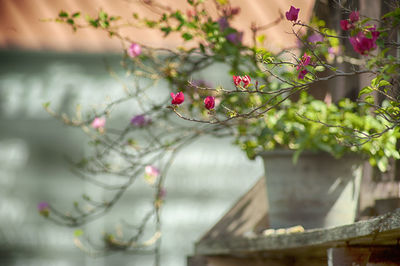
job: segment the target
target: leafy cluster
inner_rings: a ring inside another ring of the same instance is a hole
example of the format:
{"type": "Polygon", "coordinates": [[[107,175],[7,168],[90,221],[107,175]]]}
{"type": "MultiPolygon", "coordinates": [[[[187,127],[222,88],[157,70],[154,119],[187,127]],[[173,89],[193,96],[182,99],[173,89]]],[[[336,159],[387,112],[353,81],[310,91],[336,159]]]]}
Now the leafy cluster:
{"type": "Polygon", "coordinates": [[[381,171],[386,171],[389,157],[399,159],[400,155],[396,147],[396,140],[400,135],[398,129],[391,132],[365,142],[367,136],[384,131],[388,123],[381,117],[373,116],[365,105],[361,107],[348,99],[343,99],[337,104],[328,104],[302,92],[300,100],[292,102],[289,98],[277,108],[272,109],[263,119],[258,119],[238,127],[239,134],[236,141],[247,154],[251,158],[265,150],[284,149],[294,150],[294,162],[303,151],[326,152],[338,158],[348,153],[356,153],[367,158],[372,165],[377,165],[381,171]]]}

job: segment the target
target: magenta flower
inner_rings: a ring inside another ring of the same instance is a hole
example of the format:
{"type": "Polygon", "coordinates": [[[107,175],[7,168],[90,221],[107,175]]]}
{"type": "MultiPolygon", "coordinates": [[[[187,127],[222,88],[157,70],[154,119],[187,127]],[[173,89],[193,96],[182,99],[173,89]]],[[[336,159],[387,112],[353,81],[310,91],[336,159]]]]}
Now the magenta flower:
{"type": "Polygon", "coordinates": [[[142,114],[141,115],[137,115],[132,118],[131,120],[131,124],[135,126],[142,127],[148,125],[150,122],[151,124],[151,119],[142,114]]]}
{"type": "Polygon", "coordinates": [[[358,11],[354,11],[350,13],[349,18],[352,23],[353,23],[358,21],[360,17],[359,18],[359,13],[358,11]]]}
{"type": "Polygon", "coordinates": [[[305,69],[301,70],[298,74],[298,79],[304,79],[305,75],[309,72],[305,69]]]}
{"type": "Polygon", "coordinates": [[[298,14],[300,10],[299,7],[297,10],[295,7],[291,6],[289,10],[285,13],[287,20],[291,21],[296,22],[298,18],[298,14]]]}
{"type": "Polygon", "coordinates": [[[357,35],[350,37],[350,42],[352,45],[354,50],[358,53],[362,55],[366,55],[369,51],[373,50],[377,47],[376,42],[377,39],[379,35],[379,34],[378,30],[377,32],[375,24],[374,26],[366,30],[371,32],[372,38],[368,38],[361,30],[357,35]]]}
{"type": "Polygon", "coordinates": [[[91,126],[95,129],[100,129],[104,128],[106,121],[107,120],[103,117],[97,117],[92,121],[91,126]]]}
{"type": "Polygon", "coordinates": [[[171,94],[170,94],[172,98],[171,104],[176,105],[182,104],[184,101],[184,94],[182,92],[178,92],[175,96],[175,94],[171,92],[171,94]]]}
{"type": "Polygon", "coordinates": [[[239,85],[242,80],[243,79],[239,76],[233,76],[233,81],[235,85],[235,86],[239,86],[239,85]]]}
{"type": "Polygon", "coordinates": [[[129,56],[132,58],[139,56],[141,53],[141,47],[140,45],[136,43],[132,43],[128,49],[127,51],[129,56]]]}
{"type": "Polygon", "coordinates": [[[310,64],[311,60],[311,57],[305,53],[304,52],[303,58],[302,56],[300,63],[297,65],[296,69],[299,70],[310,64]]]}
{"type": "Polygon", "coordinates": [[[215,107],[215,97],[211,96],[207,96],[204,100],[204,104],[206,109],[211,110],[215,107]]]}
{"type": "Polygon", "coordinates": [[[340,26],[344,31],[348,31],[348,30],[353,28],[355,26],[352,24],[347,20],[341,20],[340,22],[340,26]]]}
{"type": "Polygon", "coordinates": [[[308,42],[312,43],[323,42],[323,40],[324,40],[322,35],[318,33],[316,33],[312,34],[312,35],[308,37],[308,42]]]}
{"type": "Polygon", "coordinates": [[[237,33],[232,33],[227,35],[226,38],[228,41],[232,43],[237,45],[242,43],[243,36],[243,32],[235,32],[237,33]]]}

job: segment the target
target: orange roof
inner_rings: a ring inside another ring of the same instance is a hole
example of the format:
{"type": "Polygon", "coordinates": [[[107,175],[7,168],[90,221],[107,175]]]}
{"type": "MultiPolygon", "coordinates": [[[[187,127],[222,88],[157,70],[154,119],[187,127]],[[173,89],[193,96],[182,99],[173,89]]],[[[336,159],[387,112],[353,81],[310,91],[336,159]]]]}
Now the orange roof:
{"type": "MultiPolygon", "coordinates": [[[[104,31],[92,29],[80,29],[76,34],[66,25],[53,22],[44,22],[40,19],[56,18],[60,10],[71,12],[80,11],[84,14],[96,15],[101,8],[111,15],[118,15],[128,19],[132,18],[132,13],[135,12],[147,17],[154,17],[155,14],[151,11],[138,0],[118,0],[112,1],[100,0],[0,0],[0,49],[48,50],[61,51],[108,52],[118,52],[121,48],[121,42],[115,38],[110,38],[104,31]]],[[[290,5],[300,8],[299,18],[304,21],[309,20],[314,4],[314,0],[253,0],[247,1],[231,0],[232,6],[240,6],[241,11],[234,21],[232,26],[245,32],[243,41],[248,42],[251,36],[250,26],[253,21],[258,25],[266,25],[279,17],[279,12],[283,13],[289,9],[290,5]]],[[[152,46],[170,48],[182,45],[180,38],[171,37],[164,39],[159,32],[146,29],[123,29],[123,34],[140,43],[152,46]]],[[[295,45],[295,39],[291,33],[291,23],[283,19],[277,26],[265,31],[267,47],[276,49],[295,45]]],[[[185,0],[162,0],[163,4],[175,9],[187,10],[189,6],[185,0]]]]}

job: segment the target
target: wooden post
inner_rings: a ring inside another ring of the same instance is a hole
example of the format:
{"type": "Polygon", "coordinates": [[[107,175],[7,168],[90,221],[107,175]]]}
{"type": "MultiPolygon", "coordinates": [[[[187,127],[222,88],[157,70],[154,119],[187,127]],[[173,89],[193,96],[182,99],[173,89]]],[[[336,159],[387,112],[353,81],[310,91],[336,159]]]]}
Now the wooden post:
{"type": "Polygon", "coordinates": [[[400,246],[382,246],[380,247],[352,247],[330,248],[327,250],[328,262],[328,266],[337,266],[368,265],[391,266],[400,264],[400,246]]]}

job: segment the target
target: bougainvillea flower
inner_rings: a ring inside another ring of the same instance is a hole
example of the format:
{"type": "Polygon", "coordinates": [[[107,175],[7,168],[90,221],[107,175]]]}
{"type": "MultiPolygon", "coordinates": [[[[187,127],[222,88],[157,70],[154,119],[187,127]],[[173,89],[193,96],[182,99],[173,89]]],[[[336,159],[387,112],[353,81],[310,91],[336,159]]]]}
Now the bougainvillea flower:
{"type": "Polygon", "coordinates": [[[133,58],[139,56],[141,53],[141,47],[140,45],[136,43],[132,43],[129,47],[127,51],[129,56],[133,58]]]}
{"type": "Polygon", "coordinates": [[[222,17],[218,19],[217,22],[219,25],[220,30],[223,31],[228,28],[230,27],[228,26],[230,26],[228,21],[226,17],[222,17]]]}
{"type": "Polygon", "coordinates": [[[229,5],[225,7],[222,10],[223,14],[225,17],[229,17],[234,16],[240,13],[240,7],[232,7],[229,5]]]}
{"type": "Polygon", "coordinates": [[[215,97],[211,96],[207,96],[204,100],[204,104],[206,109],[211,110],[215,107],[215,97]]]}
{"type": "Polygon", "coordinates": [[[345,20],[341,20],[340,22],[340,26],[344,31],[348,31],[350,29],[354,27],[353,24],[351,24],[347,19],[345,20]]]}
{"type": "Polygon", "coordinates": [[[298,74],[298,79],[304,79],[305,75],[309,72],[305,69],[301,70],[298,74]]]}
{"type": "Polygon", "coordinates": [[[291,6],[289,10],[285,13],[287,20],[291,21],[296,22],[298,18],[298,14],[300,10],[299,7],[297,10],[295,7],[291,6]]]}
{"type": "Polygon", "coordinates": [[[228,41],[232,43],[237,45],[242,43],[243,36],[243,32],[235,32],[237,33],[232,33],[227,35],[226,38],[228,41]]]}
{"type": "Polygon", "coordinates": [[[235,85],[235,86],[239,86],[242,81],[243,83],[243,87],[247,87],[250,83],[251,82],[251,78],[247,75],[243,76],[233,76],[233,81],[235,85]]]}
{"type": "Polygon", "coordinates": [[[316,33],[312,34],[311,36],[309,36],[307,40],[308,40],[308,42],[312,43],[323,42],[323,40],[324,40],[322,35],[318,33],[316,33]]]}
{"type": "Polygon", "coordinates": [[[242,81],[244,85],[243,87],[247,87],[250,83],[251,82],[251,78],[247,75],[246,75],[242,77],[242,81]]]}
{"type": "Polygon", "coordinates": [[[151,165],[147,165],[145,168],[145,180],[150,184],[154,184],[157,178],[160,174],[160,173],[159,169],[151,165]]]}
{"type": "Polygon", "coordinates": [[[40,214],[46,217],[50,216],[49,215],[50,210],[50,206],[49,206],[48,202],[44,202],[46,201],[38,203],[37,207],[40,214]]]}
{"type": "Polygon", "coordinates": [[[38,203],[37,207],[39,211],[43,211],[44,210],[49,209],[49,203],[44,201],[45,202],[42,202],[38,203]]]}
{"type": "Polygon", "coordinates": [[[135,126],[141,127],[149,124],[150,122],[151,124],[151,119],[142,114],[141,115],[137,115],[132,118],[131,120],[131,124],[135,126]]]}
{"type": "Polygon", "coordinates": [[[239,76],[233,76],[233,81],[235,85],[235,86],[239,86],[239,85],[242,80],[243,79],[239,76]]]}
{"type": "Polygon", "coordinates": [[[357,35],[350,37],[350,42],[352,45],[354,50],[358,53],[362,55],[365,55],[370,51],[376,48],[377,47],[376,42],[377,39],[379,35],[379,31],[376,31],[376,26],[374,26],[366,30],[371,32],[371,34],[372,38],[368,38],[361,30],[357,35]]]}
{"type": "Polygon", "coordinates": [[[358,11],[354,11],[350,13],[349,18],[352,23],[353,23],[358,21],[360,17],[359,18],[359,13],[358,11]]]}
{"type": "Polygon", "coordinates": [[[106,121],[107,120],[103,117],[97,117],[92,121],[91,126],[95,129],[99,129],[104,128],[106,121]]]}
{"type": "Polygon", "coordinates": [[[182,92],[178,92],[175,96],[175,94],[171,92],[171,94],[170,94],[172,98],[171,104],[176,105],[182,104],[184,101],[184,94],[182,92]]]}
{"type": "Polygon", "coordinates": [[[303,57],[302,57],[300,62],[297,66],[296,69],[299,70],[304,67],[310,64],[311,60],[311,57],[305,53],[304,53],[303,57]]]}

